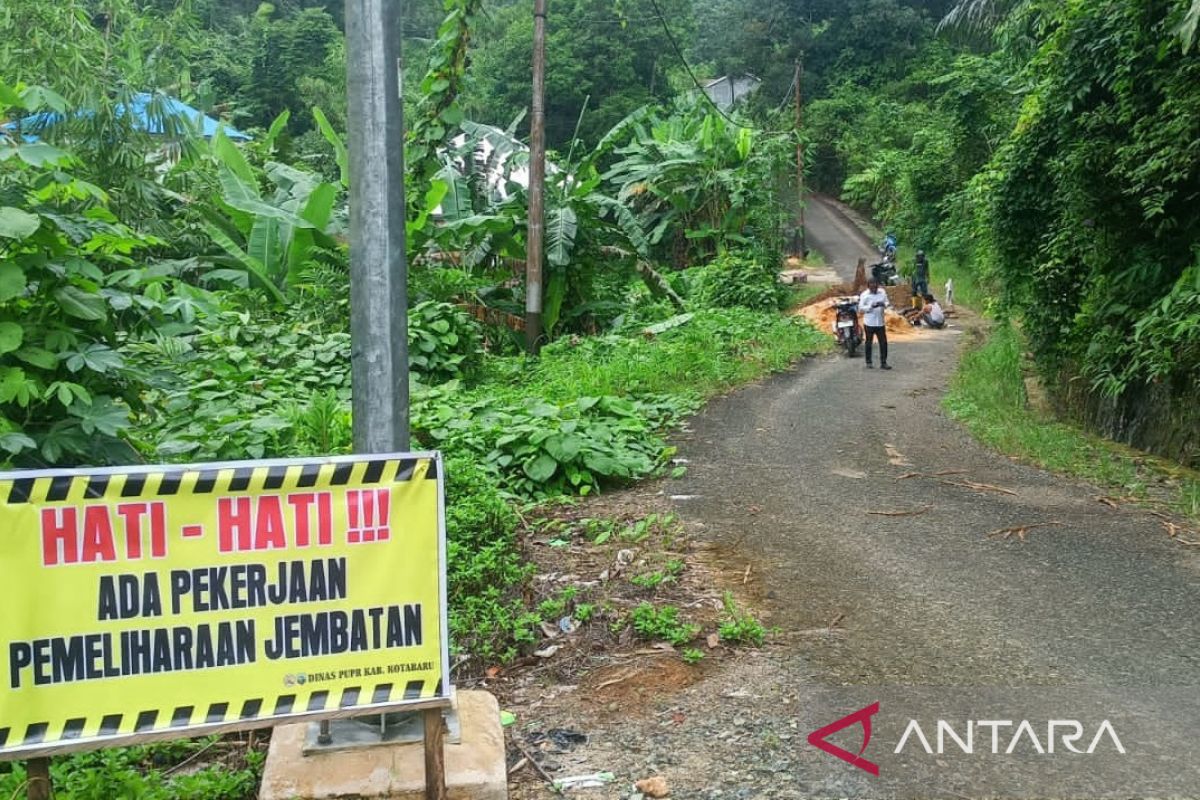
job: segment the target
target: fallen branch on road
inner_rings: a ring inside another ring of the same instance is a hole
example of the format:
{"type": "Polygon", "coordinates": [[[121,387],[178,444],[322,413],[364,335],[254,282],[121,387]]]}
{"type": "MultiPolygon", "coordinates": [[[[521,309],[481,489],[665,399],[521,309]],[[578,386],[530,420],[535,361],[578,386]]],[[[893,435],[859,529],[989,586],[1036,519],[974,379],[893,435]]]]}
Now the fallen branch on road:
{"type": "Polygon", "coordinates": [[[1000,493],[1012,496],[1018,496],[1018,493],[1010,489],[989,484],[975,482],[967,480],[957,481],[942,480],[941,483],[945,485],[962,487],[978,491],[983,491],[1000,493]]]}
{"type": "Polygon", "coordinates": [[[904,511],[867,511],[866,514],[870,515],[890,517],[903,517],[918,516],[924,514],[933,509],[933,505],[927,505],[919,509],[904,511]]]}
{"type": "Polygon", "coordinates": [[[1064,523],[1057,521],[1035,523],[998,529],[987,534],[987,538],[1001,538],[1005,540],[1011,539],[1014,535],[1021,541],[1025,541],[1026,536],[1030,530],[1041,527],[1062,526],[1064,523]]]}
{"type": "Polygon", "coordinates": [[[528,762],[547,782],[551,787],[555,786],[554,778],[552,777],[514,735],[512,738],[514,744],[528,762]]]}
{"type": "Polygon", "coordinates": [[[1160,518],[1160,522],[1170,538],[1181,544],[1192,546],[1197,546],[1197,542],[1183,538],[1183,533],[1189,537],[1200,536],[1200,532],[1172,521],[1161,514],[1154,514],[1160,518]]]}
{"type": "Polygon", "coordinates": [[[965,470],[943,470],[933,473],[911,472],[898,476],[895,480],[902,480],[920,477],[926,477],[931,478],[965,474],[965,470]]]}

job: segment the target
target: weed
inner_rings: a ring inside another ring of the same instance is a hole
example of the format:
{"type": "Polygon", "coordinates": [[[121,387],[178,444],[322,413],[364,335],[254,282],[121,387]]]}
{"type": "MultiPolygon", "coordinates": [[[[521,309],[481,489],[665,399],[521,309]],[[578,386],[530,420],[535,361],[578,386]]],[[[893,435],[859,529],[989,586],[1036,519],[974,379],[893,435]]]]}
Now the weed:
{"type": "Polygon", "coordinates": [[[673,559],[668,561],[662,570],[643,574],[630,578],[630,583],[636,586],[653,590],[663,585],[677,582],[685,567],[684,561],[677,559],[673,559]]]}
{"type": "Polygon", "coordinates": [[[681,652],[682,659],[686,664],[693,665],[697,664],[705,657],[703,652],[695,648],[686,648],[681,652]]]}
{"type": "Polygon", "coordinates": [[[675,578],[662,572],[657,571],[636,576],[630,577],[630,583],[636,586],[653,590],[664,584],[674,582],[675,578]]]}
{"type": "Polygon", "coordinates": [[[594,605],[589,603],[580,603],[576,605],[573,616],[575,620],[581,624],[585,624],[593,618],[596,610],[594,605]]]}
{"type": "Polygon", "coordinates": [[[565,615],[571,602],[578,595],[578,589],[574,587],[568,587],[561,590],[555,597],[544,600],[539,604],[537,611],[543,619],[556,621],[565,615]]]}
{"type": "Polygon", "coordinates": [[[767,632],[766,628],[750,614],[739,609],[731,591],[726,591],[723,598],[724,616],[717,630],[722,641],[734,644],[761,646],[765,639],[767,632]]]}
{"type": "Polygon", "coordinates": [[[619,537],[623,541],[636,544],[644,541],[654,533],[663,534],[670,530],[678,520],[674,514],[664,514],[653,513],[627,526],[620,532],[619,537]]]}
{"type": "Polygon", "coordinates": [[[669,605],[656,608],[649,603],[642,603],[631,611],[630,620],[635,631],[644,638],[654,640],[662,640],[678,647],[693,640],[700,631],[700,626],[684,622],[679,619],[679,609],[669,605]]]}
{"type": "Polygon", "coordinates": [[[600,545],[605,543],[613,536],[617,529],[618,523],[612,520],[587,518],[581,521],[583,525],[583,534],[595,544],[600,545]]]}

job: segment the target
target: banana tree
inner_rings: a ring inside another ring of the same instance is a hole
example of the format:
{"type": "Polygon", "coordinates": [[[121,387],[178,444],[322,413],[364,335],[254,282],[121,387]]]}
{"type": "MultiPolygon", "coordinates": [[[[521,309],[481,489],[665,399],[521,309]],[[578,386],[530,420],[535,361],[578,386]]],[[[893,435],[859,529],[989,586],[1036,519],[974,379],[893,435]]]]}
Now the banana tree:
{"type": "Polygon", "coordinates": [[[616,198],[636,210],[647,232],[651,247],[667,242],[698,241],[707,252],[723,250],[728,244],[743,243],[750,213],[769,186],[775,155],[761,135],[705,110],[680,106],[671,114],[645,112],[628,124],[625,134],[628,143],[614,149],[618,160],[604,173],[604,179],[616,188],[616,198]]]}
{"type": "Polygon", "coordinates": [[[335,236],[339,227],[334,213],[340,187],[323,180],[318,175],[277,162],[267,162],[262,172],[267,191],[260,189],[259,175],[238,148],[221,134],[213,139],[212,154],[216,161],[219,191],[213,202],[202,209],[207,233],[224,254],[213,261],[235,270],[241,270],[252,280],[282,302],[287,290],[298,282],[315,248],[336,248],[335,236]]]}

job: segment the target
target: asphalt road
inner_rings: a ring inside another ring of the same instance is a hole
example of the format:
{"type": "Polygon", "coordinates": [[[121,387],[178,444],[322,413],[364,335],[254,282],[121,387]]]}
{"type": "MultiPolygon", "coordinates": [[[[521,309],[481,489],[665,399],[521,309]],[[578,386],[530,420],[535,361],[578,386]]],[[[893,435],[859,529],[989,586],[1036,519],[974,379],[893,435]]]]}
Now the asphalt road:
{"type": "MultiPolygon", "coordinates": [[[[865,370],[863,360],[831,355],[711,404],[694,422],[680,452],[691,464],[686,478],[672,484],[681,514],[752,564],[767,598],[771,624],[781,629],[788,680],[763,695],[768,710],[775,692],[809,698],[798,729],[853,711],[851,696],[893,693],[902,706],[905,687],[942,687],[954,702],[998,690],[1013,702],[1071,718],[1131,715],[1146,724],[1136,735],[1139,757],[1071,766],[1091,776],[1085,792],[1061,774],[1048,788],[1033,774],[1023,784],[1010,760],[977,758],[950,796],[999,795],[1001,772],[1009,776],[1005,796],[1149,796],[1154,762],[1193,770],[1188,778],[1165,777],[1154,791],[1191,795],[1200,792],[1195,696],[1200,695],[1200,551],[1170,542],[1159,520],[1143,510],[1110,508],[1097,501],[1098,489],[1017,463],[979,445],[940,409],[940,401],[968,337],[960,327],[892,344],[893,371],[865,370]],[[1034,525],[1025,540],[987,536],[999,528],[1034,525]],[[1087,697],[1069,717],[1072,692],[1087,697]],[[807,635],[836,621],[829,635],[807,635]]],[[[834,206],[817,198],[809,207],[810,244],[848,279],[859,256],[872,257],[871,244],[834,206]]],[[[868,796],[882,791],[850,766],[813,751],[803,757],[797,770],[839,769],[829,791],[868,796]]],[[[904,785],[887,790],[905,797],[904,785]]]]}

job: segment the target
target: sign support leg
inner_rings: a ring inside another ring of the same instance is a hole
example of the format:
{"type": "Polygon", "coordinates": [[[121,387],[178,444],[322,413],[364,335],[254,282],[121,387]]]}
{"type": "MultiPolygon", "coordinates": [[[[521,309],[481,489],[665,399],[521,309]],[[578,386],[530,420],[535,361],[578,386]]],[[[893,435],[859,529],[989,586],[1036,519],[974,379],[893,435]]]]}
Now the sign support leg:
{"type": "Polygon", "coordinates": [[[52,796],[52,789],[49,769],[50,763],[49,758],[35,758],[29,760],[26,765],[27,777],[27,800],[49,800],[52,796]]]}
{"type": "Polygon", "coordinates": [[[444,753],[444,739],[445,725],[441,708],[433,708],[422,711],[424,730],[425,784],[426,782],[425,796],[426,800],[447,800],[444,753]]]}

